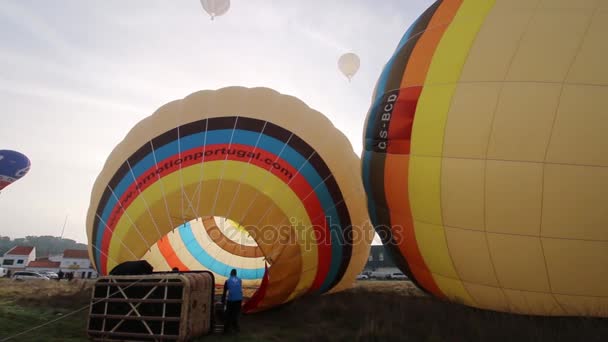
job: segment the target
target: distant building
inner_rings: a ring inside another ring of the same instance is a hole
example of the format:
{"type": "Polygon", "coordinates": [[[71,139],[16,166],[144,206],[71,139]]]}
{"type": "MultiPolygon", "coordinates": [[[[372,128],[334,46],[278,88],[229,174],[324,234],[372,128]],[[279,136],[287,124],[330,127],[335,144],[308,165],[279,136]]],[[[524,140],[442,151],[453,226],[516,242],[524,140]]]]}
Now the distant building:
{"type": "Polygon", "coordinates": [[[66,249],[61,255],[54,255],[36,260],[32,257],[22,269],[37,272],[52,272],[59,273],[61,270],[63,273],[74,272],[74,278],[95,278],[99,275],[92,267],[87,250],[66,249]]]}
{"type": "Polygon", "coordinates": [[[367,263],[366,264],[363,273],[377,277],[381,278],[389,274],[401,272],[394,263],[391,259],[383,245],[372,245],[371,248],[367,263]]]}
{"type": "Polygon", "coordinates": [[[24,270],[29,263],[35,259],[36,252],[35,247],[29,246],[15,246],[8,251],[4,254],[1,267],[8,269],[12,271],[24,270]]]}
{"type": "Polygon", "coordinates": [[[96,271],[92,268],[88,252],[87,250],[82,250],[68,249],[63,252],[62,257],[60,261],[60,267],[63,272],[74,272],[74,276],[77,278],[96,278],[98,275],[96,271]]]}

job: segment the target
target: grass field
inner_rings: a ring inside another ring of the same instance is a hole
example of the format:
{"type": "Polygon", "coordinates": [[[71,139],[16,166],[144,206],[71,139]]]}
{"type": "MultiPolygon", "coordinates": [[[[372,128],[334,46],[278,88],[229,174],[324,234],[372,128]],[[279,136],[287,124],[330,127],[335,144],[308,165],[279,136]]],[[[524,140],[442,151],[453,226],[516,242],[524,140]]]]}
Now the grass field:
{"type": "MultiPolygon", "coordinates": [[[[512,315],[478,310],[444,302],[425,296],[410,283],[405,281],[359,281],[352,290],[332,295],[306,298],[268,312],[245,316],[241,318],[242,334],[229,336],[205,336],[198,341],[376,341],[597,341],[608,341],[608,319],[574,318],[552,318],[512,315]]],[[[77,282],[17,283],[0,278],[0,340],[35,326],[61,317],[77,309],[87,306],[90,296],[90,284],[77,282]]],[[[16,338],[11,341],[86,341],[85,329],[88,309],[16,338]]]]}

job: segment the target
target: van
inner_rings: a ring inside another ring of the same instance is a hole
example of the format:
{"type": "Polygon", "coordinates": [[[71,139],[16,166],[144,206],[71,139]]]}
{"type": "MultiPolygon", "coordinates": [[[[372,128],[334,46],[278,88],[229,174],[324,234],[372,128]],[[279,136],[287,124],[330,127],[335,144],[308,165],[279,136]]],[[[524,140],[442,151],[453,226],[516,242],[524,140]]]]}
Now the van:
{"type": "Polygon", "coordinates": [[[12,279],[16,281],[31,280],[49,280],[51,279],[47,277],[36,272],[24,271],[17,271],[19,272],[15,272],[12,276],[12,279]]]}
{"type": "Polygon", "coordinates": [[[4,268],[0,267],[0,278],[3,277],[5,277],[7,275],[8,271],[6,268],[4,268]]]}

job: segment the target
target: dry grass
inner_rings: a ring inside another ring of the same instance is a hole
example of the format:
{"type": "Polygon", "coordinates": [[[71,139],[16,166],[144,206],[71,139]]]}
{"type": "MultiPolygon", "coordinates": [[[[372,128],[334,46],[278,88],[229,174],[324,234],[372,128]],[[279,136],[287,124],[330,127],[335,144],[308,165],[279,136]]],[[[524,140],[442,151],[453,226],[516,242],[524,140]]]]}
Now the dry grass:
{"type": "MultiPolygon", "coordinates": [[[[238,336],[213,338],[220,341],[363,341],[567,341],[608,341],[608,320],[602,319],[567,317],[539,317],[516,315],[480,310],[438,300],[424,294],[407,281],[359,281],[351,290],[327,296],[309,297],[271,311],[242,317],[243,333],[238,336]]],[[[208,341],[207,337],[199,340],[208,341]]]]}
{"type": "MultiPolygon", "coordinates": [[[[234,336],[204,336],[201,341],[413,341],[608,341],[608,319],[531,317],[478,310],[455,304],[439,301],[422,293],[407,281],[362,281],[357,283],[353,289],[332,295],[305,298],[273,310],[252,315],[243,316],[241,320],[242,333],[234,336]]],[[[66,282],[22,283],[0,280],[0,339],[38,324],[46,322],[87,304],[90,299],[90,283],[66,282]]],[[[85,330],[87,314],[83,312],[20,337],[14,341],[87,341],[85,330]]]]}
{"type": "Polygon", "coordinates": [[[13,302],[19,305],[30,306],[48,306],[58,308],[73,308],[79,305],[81,307],[89,303],[91,296],[92,281],[74,280],[70,282],[66,281],[27,281],[15,281],[8,279],[0,278],[0,300],[9,301],[13,302]]]}
{"type": "Polygon", "coordinates": [[[363,290],[371,292],[380,293],[388,293],[393,295],[406,296],[422,297],[426,297],[427,295],[415,286],[412,282],[408,281],[393,281],[371,280],[367,280],[363,281],[357,281],[354,286],[355,291],[363,290]]]}
{"type": "MultiPolygon", "coordinates": [[[[82,281],[63,282],[49,281],[19,282],[0,278],[0,341],[9,336],[19,333],[61,317],[85,306],[90,302],[90,294],[91,283],[82,281]]],[[[87,309],[76,315],[60,320],[42,328],[16,338],[12,341],[86,341],[84,330],[86,323],[87,309]]]]}

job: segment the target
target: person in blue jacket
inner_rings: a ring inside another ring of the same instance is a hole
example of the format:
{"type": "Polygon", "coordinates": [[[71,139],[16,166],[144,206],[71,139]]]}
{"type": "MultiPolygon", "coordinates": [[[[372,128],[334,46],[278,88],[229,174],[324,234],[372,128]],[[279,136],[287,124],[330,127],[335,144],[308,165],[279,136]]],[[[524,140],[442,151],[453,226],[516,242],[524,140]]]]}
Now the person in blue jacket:
{"type": "Polygon", "coordinates": [[[224,333],[229,333],[233,328],[236,332],[240,332],[239,321],[243,296],[242,291],[242,283],[241,279],[237,277],[237,273],[236,269],[231,269],[230,276],[225,283],[222,298],[222,303],[225,303],[226,307],[225,318],[224,333]],[[225,300],[227,295],[227,301],[225,300]]]}

